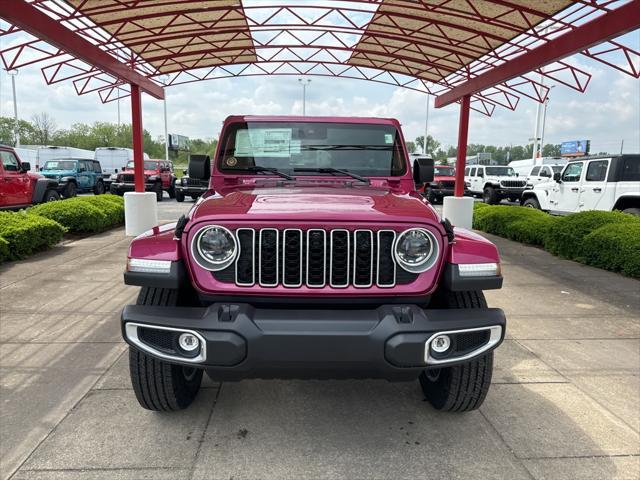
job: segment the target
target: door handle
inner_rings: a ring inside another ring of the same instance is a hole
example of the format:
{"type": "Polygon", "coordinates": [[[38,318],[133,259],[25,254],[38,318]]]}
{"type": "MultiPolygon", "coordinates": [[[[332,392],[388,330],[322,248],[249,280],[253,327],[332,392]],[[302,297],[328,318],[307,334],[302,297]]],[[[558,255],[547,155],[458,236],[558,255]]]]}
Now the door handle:
{"type": "Polygon", "coordinates": [[[593,187],[593,192],[599,193],[603,190],[601,188],[595,187],[594,189],[593,187]]]}
{"type": "Polygon", "coordinates": [[[580,190],[577,188],[571,188],[571,191],[573,192],[577,192],[580,190]]]}

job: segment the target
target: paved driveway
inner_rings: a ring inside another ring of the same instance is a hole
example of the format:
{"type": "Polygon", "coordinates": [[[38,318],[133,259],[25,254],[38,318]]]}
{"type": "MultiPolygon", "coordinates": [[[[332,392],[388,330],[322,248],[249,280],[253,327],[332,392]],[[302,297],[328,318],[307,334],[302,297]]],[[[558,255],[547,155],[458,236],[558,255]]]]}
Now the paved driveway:
{"type": "MultiPolygon", "coordinates": [[[[437,413],[423,400],[417,383],[390,383],[383,381],[246,381],[219,385],[208,381],[190,410],[173,414],[148,413],[137,405],[128,378],[126,350],[119,333],[119,313],[123,305],[133,301],[138,289],[123,285],[121,276],[128,241],[121,230],[66,243],[29,260],[0,267],[0,477],[17,479],[358,478],[596,479],[639,478],[640,384],[640,282],[552,257],[543,251],[496,238],[504,260],[505,286],[502,291],[486,293],[491,306],[504,308],[508,316],[508,339],[497,351],[493,386],[481,411],[464,414],[437,413]]],[[[190,206],[165,200],[160,206],[160,218],[169,222],[190,206]]]]}

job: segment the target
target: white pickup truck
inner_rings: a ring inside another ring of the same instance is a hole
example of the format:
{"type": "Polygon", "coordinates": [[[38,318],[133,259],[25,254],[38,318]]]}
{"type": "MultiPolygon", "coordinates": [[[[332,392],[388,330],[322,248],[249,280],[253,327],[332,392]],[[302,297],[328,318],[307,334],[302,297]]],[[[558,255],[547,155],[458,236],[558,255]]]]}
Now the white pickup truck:
{"type": "Polygon", "coordinates": [[[636,154],[626,155],[588,157],[578,158],[569,162],[560,173],[555,173],[552,181],[540,183],[524,191],[521,198],[521,204],[526,207],[542,209],[554,214],[566,214],[589,210],[618,210],[633,214],[640,215],[640,155],[636,154]]]}

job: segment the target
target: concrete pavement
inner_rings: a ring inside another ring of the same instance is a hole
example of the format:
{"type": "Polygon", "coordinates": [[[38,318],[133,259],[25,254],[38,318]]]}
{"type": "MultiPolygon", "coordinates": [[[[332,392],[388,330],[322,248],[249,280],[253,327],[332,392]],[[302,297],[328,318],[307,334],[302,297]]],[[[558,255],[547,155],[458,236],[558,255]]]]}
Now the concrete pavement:
{"type": "MultiPolygon", "coordinates": [[[[48,252],[0,268],[0,479],[88,479],[329,478],[506,478],[511,479],[636,478],[640,477],[640,282],[559,259],[539,250],[494,237],[503,257],[505,284],[502,291],[486,292],[489,304],[507,311],[509,337],[496,353],[494,384],[482,409],[464,415],[434,412],[423,399],[417,383],[390,383],[382,381],[246,381],[219,385],[207,380],[195,404],[189,410],[173,414],[150,413],[138,407],[129,382],[126,349],[119,336],[119,313],[124,304],[134,301],[138,289],[123,285],[121,276],[128,240],[121,229],[64,244],[48,252]]],[[[160,204],[160,219],[171,222],[191,205],[165,201],[160,204]]]]}

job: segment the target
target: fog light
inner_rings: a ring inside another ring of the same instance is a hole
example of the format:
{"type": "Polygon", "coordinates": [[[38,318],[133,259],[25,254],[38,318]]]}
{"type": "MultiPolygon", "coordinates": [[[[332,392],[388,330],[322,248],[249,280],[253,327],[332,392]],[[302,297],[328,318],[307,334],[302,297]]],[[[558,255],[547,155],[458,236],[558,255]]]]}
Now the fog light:
{"type": "Polygon", "coordinates": [[[190,333],[184,333],[179,336],[178,341],[180,348],[187,352],[192,352],[199,348],[199,342],[198,338],[194,335],[190,333]]]}
{"type": "Polygon", "coordinates": [[[446,352],[449,348],[451,344],[450,337],[446,335],[439,335],[433,339],[431,343],[431,348],[434,352],[438,353],[442,353],[446,352]]]}

